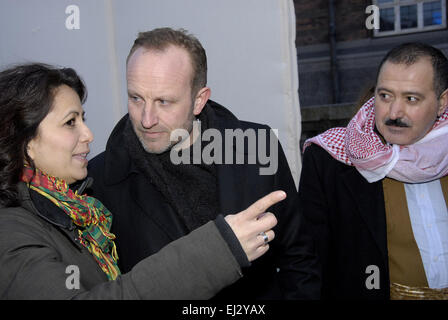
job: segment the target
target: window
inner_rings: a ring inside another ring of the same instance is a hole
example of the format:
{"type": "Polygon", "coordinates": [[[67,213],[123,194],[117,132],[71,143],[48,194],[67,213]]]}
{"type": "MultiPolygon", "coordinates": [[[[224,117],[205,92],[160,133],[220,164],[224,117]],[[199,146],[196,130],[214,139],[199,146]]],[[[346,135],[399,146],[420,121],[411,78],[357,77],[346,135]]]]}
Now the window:
{"type": "Polygon", "coordinates": [[[374,30],[374,36],[383,36],[419,32],[446,28],[447,23],[446,10],[446,0],[373,0],[373,4],[378,6],[380,10],[380,30],[374,30]]]}

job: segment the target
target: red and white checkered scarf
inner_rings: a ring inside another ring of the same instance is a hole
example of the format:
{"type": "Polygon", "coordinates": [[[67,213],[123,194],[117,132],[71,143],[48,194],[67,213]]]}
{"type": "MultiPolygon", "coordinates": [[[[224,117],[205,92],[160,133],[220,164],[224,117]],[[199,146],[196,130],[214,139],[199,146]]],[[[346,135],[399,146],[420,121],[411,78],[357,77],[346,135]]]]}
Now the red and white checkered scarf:
{"type": "Polygon", "coordinates": [[[382,179],[386,176],[406,183],[419,183],[431,181],[446,176],[448,172],[448,108],[441,117],[437,120],[429,133],[419,141],[411,145],[403,146],[384,144],[374,130],[375,124],[374,96],[362,106],[362,107],[346,127],[332,128],[321,134],[305,141],[304,150],[313,142],[324,149],[335,159],[348,165],[353,166],[362,174],[367,181],[374,182],[382,179]]]}

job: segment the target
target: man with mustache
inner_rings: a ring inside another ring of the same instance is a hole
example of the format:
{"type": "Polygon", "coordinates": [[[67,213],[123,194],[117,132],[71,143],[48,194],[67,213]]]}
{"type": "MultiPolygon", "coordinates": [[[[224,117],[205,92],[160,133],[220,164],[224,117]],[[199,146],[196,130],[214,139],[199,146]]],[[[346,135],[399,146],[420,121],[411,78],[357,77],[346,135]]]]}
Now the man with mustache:
{"type": "MultiPolygon", "coordinates": [[[[214,220],[222,233],[227,234],[224,224],[219,223],[222,216],[238,212],[265,194],[275,190],[284,190],[288,198],[270,209],[276,216],[278,223],[274,230],[267,230],[255,239],[265,246],[269,245],[269,250],[265,256],[249,265],[244,254],[235,253],[244,269],[244,277],[218,294],[217,299],[284,299],[315,297],[317,292],[307,288],[313,280],[313,258],[308,247],[310,242],[303,240],[303,224],[297,208],[297,191],[285,155],[276,140],[277,154],[271,147],[270,151],[278,163],[278,171],[269,175],[260,175],[261,162],[240,164],[210,163],[204,161],[176,164],[171,158],[171,150],[180,145],[182,152],[192,149],[189,155],[194,156],[196,144],[202,139],[195,137],[194,123],[200,123],[202,131],[210,129],[224,137],[226,130],[269,130],[268,126],[239,120],[229,110],[209,99],[212,90],[207,86],[207,63],[205,50],[197,39],[183,30],[174,30],[170,28],[160,28],[140,33],[131,49],[126,62],[126,72],[128,99],[128,113],[118,123],[109,138],[105,151],[89,162],[89,173],[94,179],[93,192],[115,216],[111,231],[116,235],[120,269],[125,273],[145,257],[155,253],[169,243],[187,234],[210,220],[214,220]],[[179,142],[171,136],[180,128],[188,134],[179,142]]],[[[236,143],[232,143],[224,152],[235,150],[236,143]]],[[[243,157],[251,156],[246,151],[243,157]]],[[[266,147],[272,146],[269,140],[266,147]]]]}
{"type": "Polygon", "coordinates": [[[311,222],[321,266],[320,273],[322,282],[320,290],[322,298],[354,299],[448,299],[448,293],[448,167],[448,60],[440,50],[422,43],[405,43],[389,51],[379,66],[374,96],[364,104],[346,128],[334,128],[305,142],[301,180],[299,186],[300,207],[303,213],[311,222]]]}

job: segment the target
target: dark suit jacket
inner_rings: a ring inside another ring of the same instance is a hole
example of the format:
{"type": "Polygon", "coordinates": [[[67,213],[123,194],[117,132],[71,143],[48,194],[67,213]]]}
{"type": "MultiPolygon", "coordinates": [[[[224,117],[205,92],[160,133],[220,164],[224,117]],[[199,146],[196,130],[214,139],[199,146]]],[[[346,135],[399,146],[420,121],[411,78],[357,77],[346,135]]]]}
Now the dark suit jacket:
{"type": "MultiPolygon", "coordinates": [[[[297,207],[297,191],[282,149],[279,144],[278,155],[278,169],[275,175],[259,175],[260,164],[228,164],[216,165],[220,209],[220,213],[224,215],[240,212],[263,196],[275,190],[281,189],[287,193],[287,199],[268,210],[274,213],[279,221],[275,229],[276,237],[271,243],[268,253],[252,263],[252,267],[242,270],[245,276],[234,285],[222,292],[218,297],[248,299],[317,298],[316,269],[315,261],[311,253],[311,243],[305,233],[303,223],[297,207]]],[[[93,195],[101,200],[114,215],[112,230],[118,237],[117,245],[120,258],[119,263],[124,272],[130,269],[139,261],[147,256],[155,253],[168,243],[182,236],[187,232],[182,225],[172,207],[131,160],[123,139],[123,127],[129,116],[125,115],[114,129],[107,144],[106,151],[94,158],[89,165],[89,174],[94,178],[93,195]]],[[[264,125],[240,121],[225,108],[209,100],[202,112],[206,112],[210,128],[216,128],[224,135],[224,129],[270,129],[264,125]]]]}
{"type": "Polygon", "coordinates": [[[342,299],[389,299],[389,280],[386,221],[382,182],[368,183],[354,167],[346,165],[334,159],[323,149],[313,144],[305,150],[299,191],[300,205],[302,210],[309,222],[316,241],[318,254],[320,258],[322,283],[321,293],[323,298],[342,299]],[[366,282],[372,273],[366,273],[366,268],[371,265],[379,267],[379,289],[368,289],[366,282]]]}

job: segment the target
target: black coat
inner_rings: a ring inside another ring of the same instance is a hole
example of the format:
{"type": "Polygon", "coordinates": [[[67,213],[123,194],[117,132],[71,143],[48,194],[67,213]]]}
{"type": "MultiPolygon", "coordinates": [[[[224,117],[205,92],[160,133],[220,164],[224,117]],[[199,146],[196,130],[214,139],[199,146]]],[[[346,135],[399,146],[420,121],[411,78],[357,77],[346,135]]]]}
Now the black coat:
{"type": "Polygon", "coordinates": [[[389,279],[386,220],[382,182],[368,183],[354,167],[346,165],[334,159],[322,148],[313,144],[305,150],[299,190],[300,205],[309,222],[314,235],[321,264],[322,287],[321,292],[323,299],[389,299],[389,279]],[[366,268],[371,265],[379,267],[379,289],[368,289],[365,282],[373,272],[366,273],[366,268]]]}
{"type": "MultiPolygon", "coordinates": [[[[260,164],[226,164],[216,165],[220,209],[219,213],[225,215],[240,212],[263,196],[275,190],[281,189],[287,193],[287,199],[268,210],[274,213],[279,221],[275,229],[276,237],[271,243],[270,249],[266,255],[253,262],[251,267],[244,271],[244,278],[222,292],[219,297],[252,299],[317,298],[315,271],[316,267],[311,252],[311,243],[303,230],[304,226],[297,207],[297,191],[286,159],[279,143],[278,145],[278,169],[275,175],[259,175],[260,164]]],[[[106,151],[94,158],[89,165],[89,173],[94,179],[93,194],[103,202],[114,215],[112,230],[118,237],[117,245],[122,269],[128,270],[145,256],[155,253],[168,243],[184,235],[185,231],[171,206],[131,160],[124,144],[123,129],[129,115],[125,115],[114,129],[107,143],[106,151]]],[[[224,129],[270,129],[267,126],[238,120],[233,114],[210,99],[202,112],[206,112],[210,128],[216,128],[224,135],[224,129]]]]}

